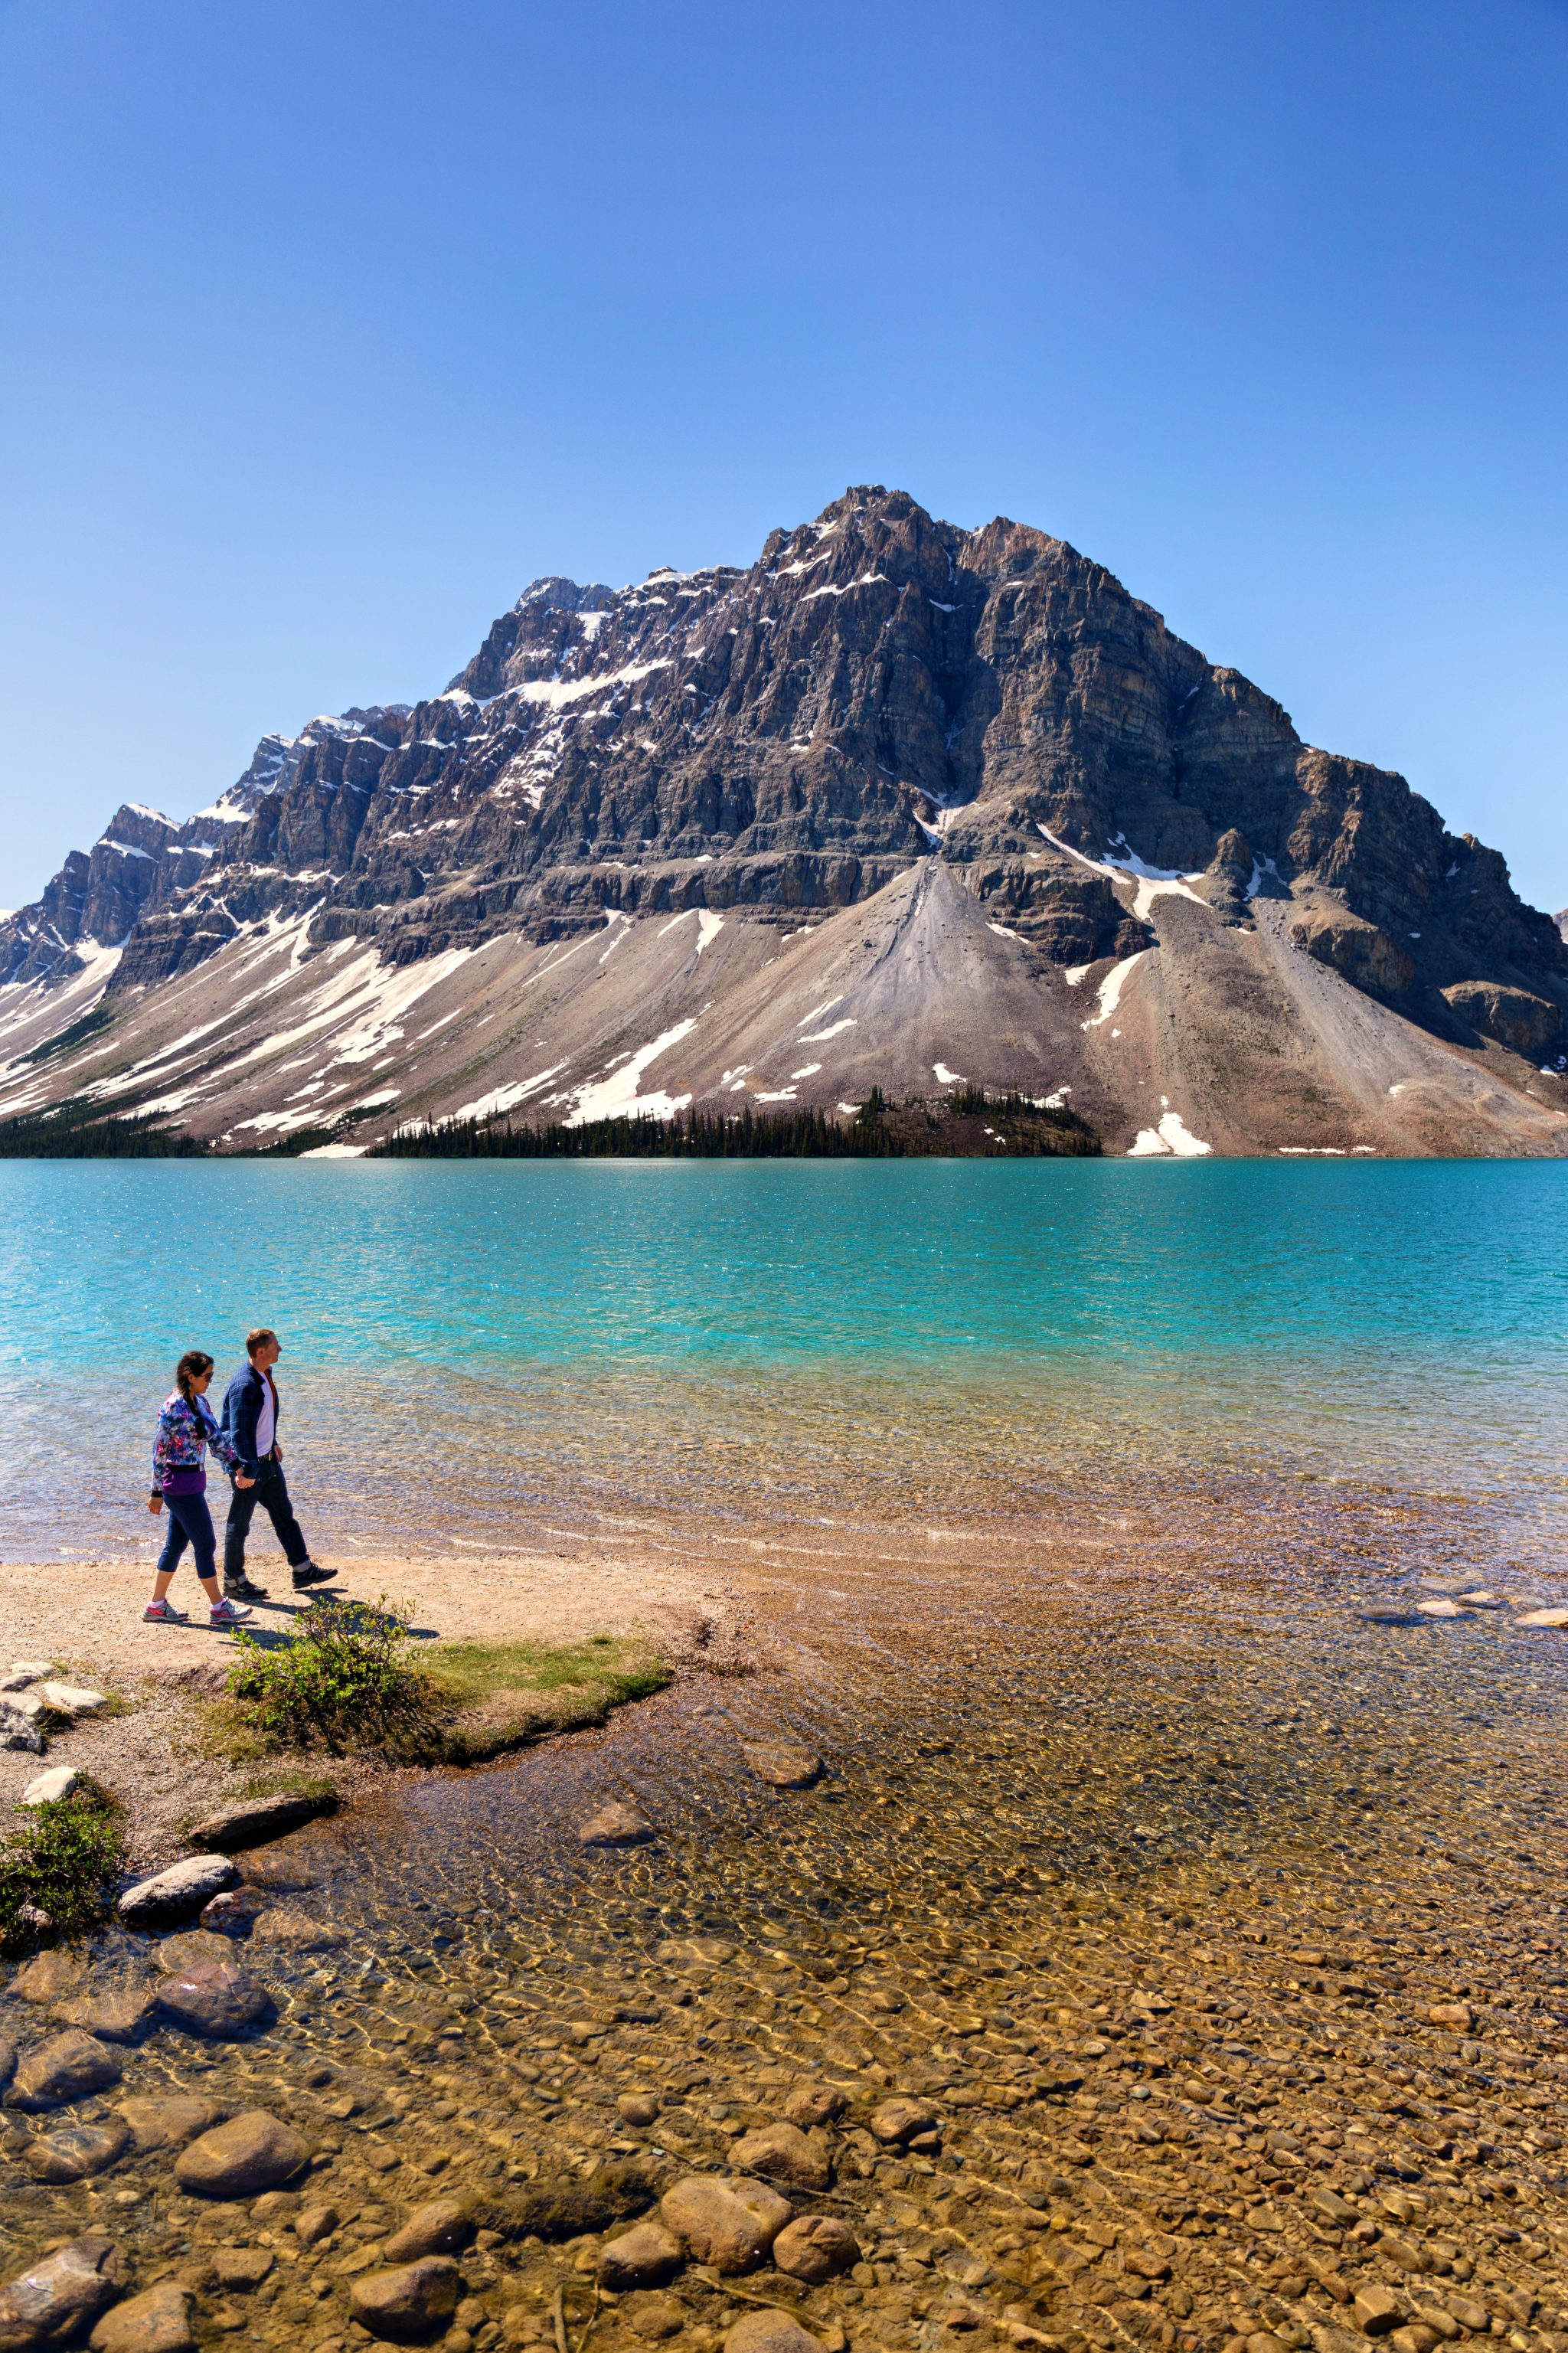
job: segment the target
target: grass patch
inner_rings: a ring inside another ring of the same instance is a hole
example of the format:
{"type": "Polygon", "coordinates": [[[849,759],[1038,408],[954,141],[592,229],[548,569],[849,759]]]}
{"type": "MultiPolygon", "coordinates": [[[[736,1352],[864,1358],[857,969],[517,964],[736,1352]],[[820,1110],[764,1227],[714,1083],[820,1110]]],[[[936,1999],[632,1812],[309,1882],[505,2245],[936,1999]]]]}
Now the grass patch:
{"type": "Polygon", "coordinates": [[[671,1682],[671,1671],[639,1640],[600,1635],[574,1645],[452,1643],[439,1647],[426,1666],[441,1726],[443,1757],[450,1762],[477,1763],[553,1734],[601,1725],[616,1707],[653,1695],[671,1682]]]}
{"type": "MultiPolygon", "coordinates": [[[[569,1645],[453,1643],[416,1658],[406,1618],[385,1607],[321,1597],[295,1620],[291,1639],[268,1643],[240,1633],[240,1657],[228,1672],[228,1696],[207,1712],[207,1746],[235,1764],[260,1767],[283,1753],[369,1754],[404,1763],[478,1763],[554,1733],[601,1725],[615,1707],[650,1695],[668,1684],[671,1672],[640,1641],[601,1635],[569,1645]]],[[[255,1793],[319,1786],[308,1774],[257,1773],[255,1793]]]]}
{"type": "Polygon", "coordinates": [[[31,1808],[17,1808],[22,1823],[0,1849],[0,1950],[11,1955],[36,1939],[44,1926],[63,1937],[79,1936],[98,1926],[105,1914],[109,1888],[120,1871],[124,1840],[114,1802],[96,1784],[84,1780],[69,1797],[31,1808]]]}

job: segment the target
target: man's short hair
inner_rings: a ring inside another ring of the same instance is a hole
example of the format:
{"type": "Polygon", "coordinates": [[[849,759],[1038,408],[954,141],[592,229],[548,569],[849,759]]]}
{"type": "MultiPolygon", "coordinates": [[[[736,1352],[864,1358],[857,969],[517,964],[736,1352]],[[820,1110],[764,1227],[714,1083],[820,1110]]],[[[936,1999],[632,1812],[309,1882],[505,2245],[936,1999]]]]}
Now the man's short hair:
{"type": "Polygon", "coordinates": [[[253,1358],[258,1349],[264,1345],[276,1342],[277,1335],[270,1327],[258,1327],[247,1334],[246,1343],[247,1356],[253,1358]]]}

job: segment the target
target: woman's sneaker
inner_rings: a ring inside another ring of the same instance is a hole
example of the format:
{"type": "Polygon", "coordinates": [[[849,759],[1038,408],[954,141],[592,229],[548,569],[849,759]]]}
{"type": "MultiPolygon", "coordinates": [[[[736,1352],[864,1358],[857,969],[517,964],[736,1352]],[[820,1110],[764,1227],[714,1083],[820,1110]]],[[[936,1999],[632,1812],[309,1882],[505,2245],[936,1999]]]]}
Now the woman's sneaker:
{"type": "Polygon", "coordinates": [[[151,1622],[171,1624],[185,1624],[189,1622],[187,1614],[179,1610],[165,1599],[150,1601],[143,1612],[144,1620],[151,1622]]]}
{"type": "Polygon", "coordinates": [[[218,1603],[210,1607],[209,1622],[213,1627],[222,1627],[239,1623],[250,1619],[253,1613],[249,1608],[237,1604],[226,1597],[218,1603]]]}

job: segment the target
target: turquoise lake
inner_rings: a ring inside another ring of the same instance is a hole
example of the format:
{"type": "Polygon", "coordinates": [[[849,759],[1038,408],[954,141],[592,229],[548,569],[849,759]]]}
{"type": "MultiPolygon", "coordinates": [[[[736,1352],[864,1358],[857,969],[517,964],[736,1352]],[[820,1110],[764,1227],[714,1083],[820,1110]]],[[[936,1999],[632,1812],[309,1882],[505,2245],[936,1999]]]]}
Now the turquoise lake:
{"type": "Polygon", "coordinates": [[[1561,1552],[1568,1408],[1568,1168],[1545,1163],[1102,1162],[7,1163],[0,1166],[0,1550],[6,1558],[90,1557],[145,1545],[146,1460],[154,1417],[184,1347],[208,1347],[225,1380],[253,1322],[279,1327],[290,1483],[315,1541],[411,1551],[628,1526],[689,1539],[826,1524],[873,1533],[947,1516],[1015,1542],[1073,1512],[1114,1510],[1182,1542],[1222,1508],[1300,1515],[1310,1490],[1319,1541],[1332,1541],[1331,1495],[1392,1498],[1412,1514],[1400,1543],[1439,1564],[1454,1552],[1550,1570],[1561,1552]]]}

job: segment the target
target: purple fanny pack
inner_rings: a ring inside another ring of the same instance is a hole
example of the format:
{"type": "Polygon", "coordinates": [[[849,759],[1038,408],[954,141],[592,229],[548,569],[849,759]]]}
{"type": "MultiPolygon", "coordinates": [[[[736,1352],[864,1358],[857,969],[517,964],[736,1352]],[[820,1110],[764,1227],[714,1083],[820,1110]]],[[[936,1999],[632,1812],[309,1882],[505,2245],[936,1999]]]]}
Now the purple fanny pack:
{"type": "Polygon", "coordinates": [[[206,1487],[206,1474],[202,1467],[172,1470],[163,1476],[163,1492],[165,1496],[182,1496],[205,1493],[206,1487]]]}

